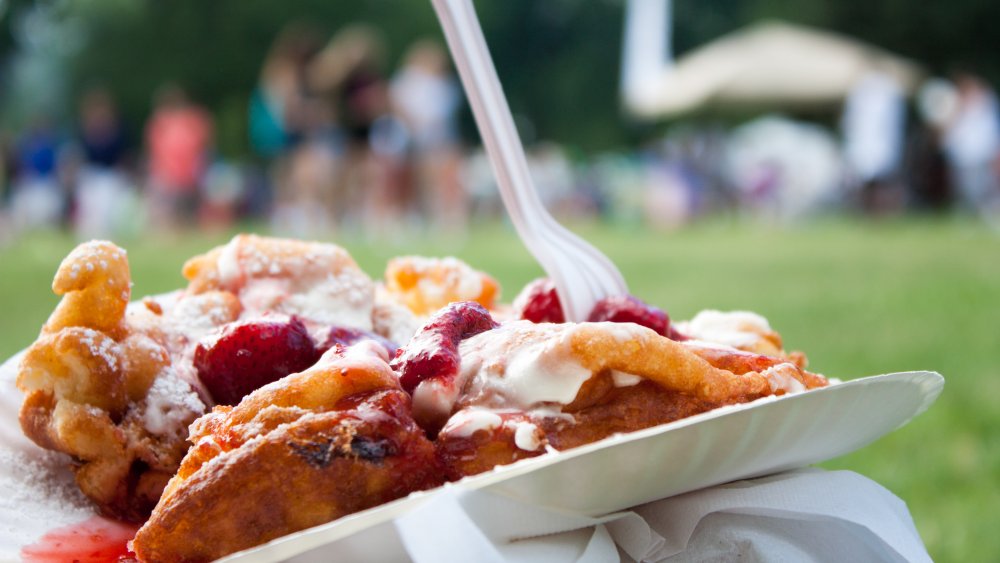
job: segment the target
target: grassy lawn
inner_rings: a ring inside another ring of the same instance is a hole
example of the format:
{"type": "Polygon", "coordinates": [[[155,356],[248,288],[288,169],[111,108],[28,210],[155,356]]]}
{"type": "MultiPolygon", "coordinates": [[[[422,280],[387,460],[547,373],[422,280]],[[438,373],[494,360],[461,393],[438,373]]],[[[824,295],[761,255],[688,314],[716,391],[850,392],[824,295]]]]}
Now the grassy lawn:
{"type": "MultiPolygon", "coordinates": [[[[939,371],[948,379],[944,394],[929,411],[904,428],[855,453],[824,463],[825,468],[852,469],[877,481],[906,500],[933,559],[940,561],[1000,561],[1000,536],[995,530],[1000,492],[1000,239],[978,225],[954,219],[937,221],[914,220],[875,224],[836,221],[798,229],[776,229],[755,224],[716,222],[669,234],[595,226],[577,229],[613,257],[629,281],[633,293],[668,310],[674,318],[687,318],[702,308],[748,309],[763,313],[785,337],[787,347],[807,351],[813,370],[843,379],[919,368],[939,371]]],[[[38,234],[0,252],[0,357],[6,357],[29,344],[56,301],[48,289],[55,268],[74,243],[68,236],[38,234]]],[[[464,242],[416,238],[402,245],[378,246],[358,240],[341,240],[370,274],[379,275],[387,258],[400,253],[453,254],[497,276],[511,299],[522,284],[541,273],[511,231],[495,224],[479,228],[464,242]]],[[[226,236],[198,236],[165,242],[149,239],[121,242],[128,248],[137,296],[179,287],[183,259],[225,240],[226,236]]]]}

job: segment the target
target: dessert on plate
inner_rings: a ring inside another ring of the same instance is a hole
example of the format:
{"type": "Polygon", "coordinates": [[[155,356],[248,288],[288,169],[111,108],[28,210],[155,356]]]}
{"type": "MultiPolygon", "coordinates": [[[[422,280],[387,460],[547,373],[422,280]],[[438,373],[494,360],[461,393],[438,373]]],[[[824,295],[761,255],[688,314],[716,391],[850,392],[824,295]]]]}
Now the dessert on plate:
{"type": "Polygon", "coordinates": [[[499,286],[493,278],[454,258],[401,257],[389,262],[383,282],[372,281],[338,245],[240,235],[225,245],[189,260],[183,270],[189,285],[172,293],[131,302],[131,280],[125,252],[107,241],[82,244],[62,262],[52,287],[62,300],[22,360],[17,381],[25,396],[20,416],[24,433],[43,448],[67,453],[79,487],[107,515],[144,523],[132,545],[140,561],[210,560],[401,497],[524,459],[588,444],[616,434],[659,425],[723,406],[825,386],[826,378],[806,371],[805,355],[785,352],[780,338],[763,317],[750,313],[705,311],[686,322],[672,323],[664,312],[628,295],[600,301],[586,323],[566,323],[552,283],[539,279],[525,287],[509,308],[498,304],[499,286]]]}

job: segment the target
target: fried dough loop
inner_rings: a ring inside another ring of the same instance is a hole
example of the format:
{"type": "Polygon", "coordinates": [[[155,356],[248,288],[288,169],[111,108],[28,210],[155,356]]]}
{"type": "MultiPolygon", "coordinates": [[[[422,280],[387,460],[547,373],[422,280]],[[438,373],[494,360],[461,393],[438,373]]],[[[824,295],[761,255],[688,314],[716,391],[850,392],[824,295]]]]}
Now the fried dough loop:
{"type": "MultiPolygon", "coordinates": [[[[19,367],[17,385],[26,395],[19,417],[25,435],[43,447],[69,454],[75,460],[74,469],[78,485],[105,513],[127,519],[142,520],[156,502],[163,485],[177,467],[184,450],[184,436],[168,433],[160,435],[151,431],[147,420],[155,386],[162,387],[169,375],[170,358],[165,348],[147,334],[130,328],[126,320],[131,284],[128,262],[124,251],[108,242],[96,241],[79,245],[61,264],[52,287],[62,298],[39,337],[26,352],[19,367]]],[[[202,412],[204,405],[197,404],[181,414],[180,424],[190,423],[202,412]]],[[[177,405],[168,404],[165,409],[176,414],[177,405]]]]}

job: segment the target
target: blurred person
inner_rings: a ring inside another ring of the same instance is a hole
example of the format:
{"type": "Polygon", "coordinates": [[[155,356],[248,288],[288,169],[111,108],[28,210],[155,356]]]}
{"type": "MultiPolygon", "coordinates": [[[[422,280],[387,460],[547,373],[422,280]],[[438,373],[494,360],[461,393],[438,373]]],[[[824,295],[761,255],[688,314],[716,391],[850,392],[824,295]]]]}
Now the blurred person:
{"type": "Polygon", "coordinates": [[[8,202],[13,181],[16,167],[14,160],[12,141],[7,131],[0,129],[0,209],[4,208],[8,202]]]}
{"type": "Polygon", "coordinates": [[[249,111],[249,133],[252,147],[258,155],[268,159],[281,156],[304,135],[306,129],[310,127],[309,103],[306,72],[309,62],[319,49],[319,41],[312,29],[301,23],[294,22],[284,28],[275,40],[262,66],[257,84],[251,96],[249,111]]]}
{"type": "Polygon", "coordinates": [[[916,208],[935,211],[943,211],[951,205],[953,198],[953,188],[947,159],[942,146],[942,140],[947,123],[957,107],[957,93],[954,87],[948,80],[933,78],[922,84],[916,95],[916,112],[919,118],[910,137],[906,166],[907,183],[912,191],[916,208]]]}
{"type": "Polygon", "coordinates": [[[796,220],[815,214],[836,201],[840,195],[839,188],[843,185],[841,157],[836,140],[830,132],[819,126],[776,116],[765,116],[749,122],[734,129],[730,136],[725,162],[725,169],[730,181],[739,191],[744,209],[765,217],[783,220],[796,220]]]}
{"type": "Polygon", "coordinates": [[[13,230],[17,232],[34,228],[56,226],[62,221],[68,208],[68,201],[60,182],[59,171],[59,156],[61,145],[61,140],[50,118],[44,114],[38,114],[17,140],[15,148],[16,176],[12,187],[10,199],[10,214],[13,230]]]}
{"type": "Polygon", "coordinates": [[[309,70],[310,83],[314,90],[325,95],[332,113],[337,116],[346,138],[346,159],[333,184],[332,212],[338,224],[360,223],[361,228],[371,234],[383,234],[400,226],[405,212],[405,174],[401,169],[403,161],[400,151],[399,128],[390,112],[388,85],[383,71],[385,49],[382,37],[375,29],[362,25],[351,25],[339,31],[316,57],[309,70]]]}
{"type": "Polygon", "coordinates": [[[943,137],[943,148],[949,162],[960,201],[968,209],[982,212],[998,203],[1000,189],[996,168],[1000,151],[1000,110],[995,92],[983,81],[975,75],[965,72],[957,72],[954,78],[956,97],[954,111],[944,128],[943,137]]]}
{"type": "Polygon", "coordinates": [[[108,238],[122,231],[132,214],[134,201],[125,167],[128,145],[125,128],[114,100],[109,92],[102,88],[95,88],[86,92],[81,100],[80,107],[78,139],[81,151],[82,165],[77,175],[73,221],[77,236],[84,239],[97,238],[108,238]]]}
{"type": "Polygon", "coordinates": [[[154,227],[162,230],[171,231],[182,225],[192,223],[200,203],[199,192],[213,140],[213,125],[211,117],[205,110],[189,101],[185,92],[177,85],[167,85],[157,94],[154,111],[146,126],[146,138],[149,172],[149,192],[150,218],[154,227]]]}
{"type": "Polygon", "coordinates": [[[845,101],[841,122],[844,144],[844,154],[850,186],[859,193],[864,210],[874,213],[884,213],[901,210],[905,200],[905,192],[899,182],[899,168],[902,157],[905,128],[905,102],[902,87],[889,75],[882,72],[869,72],[861,77],[852,88],[845,101]]]}
{"type": "Polygon", "coordinates": [[[449,231],[464,231],[467,221],[469,198],[461,182],[461,157],[457,118],[457,113],[462,101],[461,88],[449,69],[447,53],[437,41],[421,40],[414,43],[405,54],[403,64],[392,79],[390,94],[392,105],[408,131],[415,160],[417,189],[422,198],[435,227],[449,231]]]}
{"type": "Polygon", "coordinates": [[[329,208],[323,204],[337,170],[337,161],[333,153],[320,142],[312,141],[299,145],[289,156],[287,173],[281,185],[272,217],[272,226],[275,231],[285,235],[301,238],[315,238],[328,234],[335,226],[329,208]]]}
{"type": "Polygon", "coordinates": [[[338,158],[334,117],[313,95],[309,79],[309,68],[321,45],[313,30],[304,24],[295,22],[284,28],[275,40],[262,67],[258,83],[251,100],[250,111],[250,131],[252,144],[257,154],[270,161],[270,176],[274,189],[274,207],[271,214],[276,230],[299,236],[319,236],[326,230],[330,222],[325,212],[335,171],[325,166],[338,158]]]}
{"type": "Polygon", "coordinates": [[[243,200],[246,192],[243,171],[237,166],[223,162],[215,162],[208,167],[205,174],[202,193],[201,204],[198,210],[198,220],[200,228],[204,231],[224,231],[230,228],[235,222],[239,205],[243,200]]]}

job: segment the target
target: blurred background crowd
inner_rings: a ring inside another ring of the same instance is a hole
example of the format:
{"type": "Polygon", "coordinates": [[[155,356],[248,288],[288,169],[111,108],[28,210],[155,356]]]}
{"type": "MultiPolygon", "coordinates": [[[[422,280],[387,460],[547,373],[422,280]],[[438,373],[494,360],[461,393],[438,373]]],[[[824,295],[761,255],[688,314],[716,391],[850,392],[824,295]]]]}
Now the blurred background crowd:
{"type": "MultiPolygon", "coordinates": [[[[265,221],[284,235],[317,236],[339,229],[392,240],[425,229],[460,235],[471,221],[502,214],[496,189],[429,3],[375,0],[344,5],[309,1],[289,6],[258,2],[177,0],[158,2],[0,0],[0,241],[30,230],[62,225],[84,238],[122,236],[147,230],[224,229],[243,219],[265,221]]],[[[529,154],[533,175],[543,198],[561,217],[598,218],[670,229],[721,211],[790,222],[832,211],[874,215],[953,210],[995,222],[1000,215],[1000,113],[992,83],[1000,74],[988,40],[973,45],[965,29],[978,24],[971,14],[964,28],[890,7],[876,8],[854,1],[829,5],[818,0],[794,6],[763,0],[725,0],[714,6],[664,0],[523,2],[480,6],[481,17],[529,154]],[[760,23],[777,17],[801,23],[760,23]]]]}

